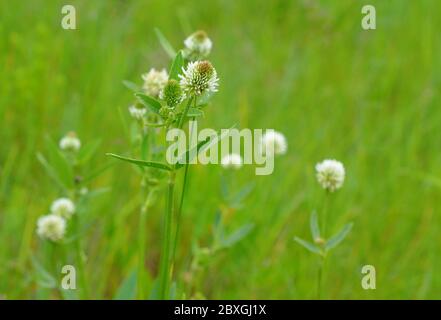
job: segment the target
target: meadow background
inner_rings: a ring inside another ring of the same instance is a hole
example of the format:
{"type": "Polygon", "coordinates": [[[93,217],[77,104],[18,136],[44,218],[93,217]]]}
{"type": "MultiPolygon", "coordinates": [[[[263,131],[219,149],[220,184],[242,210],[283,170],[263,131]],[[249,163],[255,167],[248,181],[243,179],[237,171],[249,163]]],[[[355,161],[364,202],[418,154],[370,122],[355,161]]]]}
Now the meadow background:
{"type": "MultiPolygon", "coordinates": [[[[94,299],[112,298],[122,282],[137,265],[135,245],[139,205],[139,179],[131,166],[113,161],[105,156],[106,152],[125,153],[129,148],[119,110],[129,122],[127,107],[133,100],[132,93],[120,83],[125,79],[141,84],[140,74],[152,68],[168,68],[169,60],[155,37],[154,28],[158,27],[178,49],[186,36],[199,29],[206,30],[214,43],[211,59],[218,72],[221,86],[200,126],[226,129],[235,123],[241,128],[273,128],[284,133],[288,140],[288,154],[276,159],[275,172],[269,176],[254,176],[254,167],[246,166],[232,175],[237,188],[253,181],[256,185],[240,209],[225,211],[220,194],[221,167],[215,166],[192,166],[189,196],[185,205],[181,243],[176,270],[179,277],[184,278],[191,256],[191,244],[196,241],[202,245],[209,242],[216,211],[222,208],[227,231],[247,223],[255,223],[252,232],[236,245],[212,258],[202,275],[197,290],[207,298],[228,299],[314,299],[317,258],[292,240],[295,235],[309,240],[309,212],[322,206],[323,193],[315,179],[314,165],[325,158],[336,158],[344,163],[348,175],[343,188],[336,193],[330,218],[330,230],[337,232],[346,221],[354,221],[354,227],[348,238],[328,258],[323,298],[336,299],[440,299],[441,282],[439,246],[441,241],[440,192],[441,183],[440,86],[441,3],[435,0],[407,1],[398,0],[340,1],[70,1],[77,9],[77,31],[63,30],[60,26],[62,1],[30,1],[0,2],[0,97],[1,140],[0,153],[0,296],[10,299],[36,298],[40,296],[33,259],[42,248],[35,231],[36,219],[48,211],[50,203],[60,195],[36,158],[36,152],[47,153],[45,136],[57,141],[68,131],[75,130],[83,142],[100,139],[101,143],[90,164],[91,170],[109,162],[115,164],[92,182],[90,188],[110,187],[108,191],[90,201],[88,217],[91,228],[83,237],[88,259],[86,267],[94,299]],[[361,30],[361,8],[365,4],[375,5],[377,12],[377,31],[361,30]],[[361,267],[367,264],[376,266],[377,290],[361,289],[361,267]]],[[[146,265],[153,279],[157,271],[163,200],[148,215],[146,265]]],[[[61,298],[57,293],[50,293],[49,298],[61,298]]]]}

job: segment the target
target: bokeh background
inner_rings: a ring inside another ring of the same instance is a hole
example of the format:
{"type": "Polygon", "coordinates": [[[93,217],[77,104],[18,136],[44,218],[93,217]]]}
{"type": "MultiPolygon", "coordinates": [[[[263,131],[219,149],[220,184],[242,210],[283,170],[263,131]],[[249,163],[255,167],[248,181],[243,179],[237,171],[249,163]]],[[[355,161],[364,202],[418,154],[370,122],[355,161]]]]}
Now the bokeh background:
{"type": "MultiPolygon", "coordinates": [[[[211,59],[220,77],[220,89],[203,118],[203,127],[227,128],[236,123],[241,128],[273,128],[284,133],[288,140],[288,153],[276,159],[275,172],[269,176],[254,176],[254,167],[246,166],[233,174],[233,185],[238,188],[252,182],[255,186],[240,208],[225,209],[219,188],[222,169],[216,166],[193,166],[191,173],[190,189],[185,206],[181,240],[176,271],[179,278],[184,280],[190,261],[192,243],[209,244],[216,212],[222,210],[227,231],[254,222],[254,228],[242,241],[212,257],[200,276],[197,291],[207,298],[230,299],[301,299],[314,298],[318,259],[292,240],[295,235],[309,240],[309,214],[314,209],[320,210],[324,195],[315,180],[314,165],[325,158],[337,158],[345,164],[347,177],[344,187],[334,195],[329,228],[336,233],[346,221],[354,221],[354,227],[348,238],[331,254],[327,263],[323,297],[334,299],[405,299],[440,298],[441,283],[440,264],[441,219],[439,212],[441,180],[440,89],[440,58],[441,2],[434,0],[408,1],[397,0],[343,1],[307,0],[233,1],[71,1],[77,12],[77,30],[63,30],[60,25],[62,1],[0,1],[0,116],[1,122],[0,169],[0,294],[4,298],[62,298],[56,293],[41,296],[32,256],[39,256],[42,245],[35,232],[36,219],[48,212],[50,203],[60,195],[36,158],[36,152],[47,153],[45,136],[57,141],[68,131],[75,130],[83,142],[101,139],[101,143],[89,166],[93,169],[110,162],[105,152],[125,153],[129,148],[122,118],[129,122],[127,108],[134,96],[120,83],[125,79],[141,84],[140,75],[152,67],[167,68],[170,61],[155,36],[154,28],[158,27],[177,49],[181,47],[184,38],[197,29],[206,30],[214,43],[211,59]],[[361,6],[373,4],[377,11],[377,30],[361,30],[361,6]],[[361,267],[367,264],[376,266],[377,290],[363,290],[361,286],[361,267]]],[[[129,164],[117,163],[92,182],[90,189],[108,187],[108,191],[90,201],[87,219],[91,227],[84,236],[87,273],[93,289],[91,299],[112,298],[120,285],[137,265],[136,244],[139,203],[139,178],[129,164]]],[[[156,276],[161,236],[162,200],[148,216],[146,264],[151,280],[156,276]]]]}

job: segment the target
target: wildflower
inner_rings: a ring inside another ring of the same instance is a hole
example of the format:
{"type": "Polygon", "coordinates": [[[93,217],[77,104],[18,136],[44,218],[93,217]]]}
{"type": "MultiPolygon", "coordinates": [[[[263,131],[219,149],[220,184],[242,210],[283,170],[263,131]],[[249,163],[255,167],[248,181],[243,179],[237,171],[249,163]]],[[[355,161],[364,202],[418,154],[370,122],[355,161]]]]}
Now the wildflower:
{"type": "Polygon", "coordinates": [[[287,151],[287,142],[285,137],[282,133],[275,131],[271,131],[267,132],[263,135],[261,143],[261,151],[263,154],[276,155],[282,155],[286,153],[287,151]]]}
{"type": "Polygon", "coordinates": [[[168,78],[168,75],[165,69],[160,70],[162,71],[157,71],[156,69],[152,68],[149,72],[142,75],[142,79],[144,80],[143,88],[145,91],[147,95],[151,96],[156,98],[167,82],[168,78]]]}
{"type": "Polygon", "coordinates": [[[181,102],[185,97],[185,96],[180,85],[178,81],[172,79],[167,81],[167,83],[164,87],[160,92],[159,97],[166,102],[169,107],[173,108],[181,102]]]}
{"type": "Polygon", "coordinates": [[[145,107],[143,105],[139,104],[134,104],[136,105],[132,105],[128,108],[129,110],[129,112],[132,117],[137,120],[142,120],[144,117],[147,111],[145,107]]]}
{"type": "Polygon", "coordinates": [[[51,208],[51,213],[64,218],[68,219],[74,214],[75,210],[75,206],[73,202],[70,199],[66,198],[59,198],[52,203],[51,208]]]}
{"type": "Polygon", "coordinates": [[[217,90],[218,82],[217,73],[215,69],[209,61],[198,61],[194,62],[190,62],[186,69],[183,69],[183,75],[179,75],[180,79],[180,84],[184,91],[186,93],[191,96],[199,96],[206,92],[209,93],[216,92],[217,90]]]}
{"type": "Polygon", "coordinates": [[[212,47],[212,42],[204,31],[197,31],[185,39],[184,43],[185,47],[183,51],[183,56],[187,59],[192,61],[199,60],[205,58],[210,54],[212,47]]]}
{"type": "Polygon", "coordinates": [[[37,234],[41,237],[55,242],[61,240],[64,236],[66,228],[66,224],[64,219],[58,215],[52,214],[40,217],[37,222],[37,234]]]}
{"type": "Polygon", "coordinates": [[[239,169],[241,168],[243,163],[242,158],[239,154],[232,153],[225,156],[221,159],[221,164],[224,168],[228,169],[231,168],[235,169],[239,169]]]}
{"type": "Polygon", "coordinates": [[[81,146],[81,142],[77,137],[75,132],[70,132],[62,138],[59,143],[60,150],[61,149],[65,151],[75,151],[75,152],[79,150],[81,146]]]}
{"type": "Polygon", "coordinates": [[[343,165],[341,162],[334,160],[325,160],[316,165],[317,179],[320,185],[326,190],[333,192],[338,189],[342,187],[345,177],[345,170],[343,165]]]}

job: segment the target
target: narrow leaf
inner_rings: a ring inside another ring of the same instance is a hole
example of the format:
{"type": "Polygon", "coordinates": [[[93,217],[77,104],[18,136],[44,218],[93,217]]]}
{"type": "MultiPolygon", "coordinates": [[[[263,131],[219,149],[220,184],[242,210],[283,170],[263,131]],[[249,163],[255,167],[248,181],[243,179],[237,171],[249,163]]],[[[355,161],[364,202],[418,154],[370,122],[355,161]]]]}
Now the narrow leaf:
{"type": "Polygon", "coordinates": [[[169,56],[169,57],[173,59],[176,55],[176,52],[173,47],[170,43],[158,28],[155,28],[155,32],[158,39],[161,45],[166,52],[169,56]]]}
{"type": "Polygon", "coordinates": [[[159,115],[159,111],[161,107],[161,106],[160,102],[153,98],[147,95],[140,93],[136,93],[135,95],[142,104],[147,107],[153,112],[159,115]]]}
{"type": "Polygon", "coordinates": [[[171,67],[169,71],[169,79],[179,80],[179,78],[178,76],[184,64],[184,60],[182,56],[182,52],[180,51],[179,51],[173,61],[171,67]]]}
{"type": "Polygon", "coordinates": [[[179,159],[176,165],[177,170],[178,169],[184,166],[187,162],[187,160],[189,164],[197,155],[202,147],[210,141],[210,138],[205,139],[205,140],[198,143],[197,146],[191,149],[186,151],[185,153],[180,155],[178,159],[179,159]]]}
{"type": "Polygon", "coordinates": [[[151,167],[163,170],[170,171],[171,171],[171,167],[166,164],[152,161],[147,161],[136,159],[125,157],[111,153],[106,153],[106,155],[111,156],[120,160],[124,161],[141,166],[146,167],[151,167]]]}
{"type": "Polygon", "coordinates": [[[136,93],[137,92],[138,92],[142,91],[141,87],[136,84],[132,82],[127,80],[123,80],[122,82],[124,86],[131,90],[132,91],[136,93]]]}
{"type": "Polygon", "coordinates": [[[335,247],[342,242],[349,233],[351,230],[353,226],[353,223],[348,223],[343,227],[341,231],[332,237],[326,242],[325,249],[327,250],[331,249],[335,247]]]}
{"type": "Polygon", "coordinates": [[[312,236],[314,240],[320,237],[320,232],[318,223],[318,219],[317,212],[314,210],[313,210],[310,217],[310,227],[312,236]]]}
{"type": "Polygon", "coordinates": [[[47,161],[42,154],[38,153],[36,154],[38,160],[46,171],[46,172],[48,175],[57,185],[59,187],[63,190],[64,190],[68,189],[66,187],[58,176],[56,171],[47,161]]]}
{"type": "Polygon", "coordinates": [[[313,244],[298,237],[295,237],[294,240],[308,250],[316,254],[317,254],[321,255],[322,253],[319,247],[318,247],[313,244]]]}
{"type": "Polygon", "coordinates": [[[254,227],[254,225],[252,224],[246,224],[235,231],[227,237],[221,241],[221,245],[224,247],[230,247],[244,238],[245,236],[249,234],[254,227]]]}
{"type": "Polygon", "coordinates": [[[189,109],[186,117],[191,117],[189,118],[195,117],[204,116],[204,112],[203,111],[193,107],[189,108],[189,109]]]}

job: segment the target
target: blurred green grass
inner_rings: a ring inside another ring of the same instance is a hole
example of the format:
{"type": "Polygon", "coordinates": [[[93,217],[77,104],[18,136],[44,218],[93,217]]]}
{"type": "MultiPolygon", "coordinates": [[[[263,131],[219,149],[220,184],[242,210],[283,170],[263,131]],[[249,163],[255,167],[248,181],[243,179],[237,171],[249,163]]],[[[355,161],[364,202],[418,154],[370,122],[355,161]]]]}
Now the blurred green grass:
{"type": "MultiPolygon", "coordinates": [[[[50,202],[58,195],[36,159],[36,152],[44,150],[44,137],[48,135],[57,140],[67,131],[75,130],[83,141],[102,138],[100,149],[92,164],[96,167],[107,161],[106,152],[125,152],[128,147],[117,108],[125,111],[132,100],[132,94],[120,84],[123,79],[140,82],[140,74],[153,67],[167,67],[168,61],[154,34],[154,27],[158,27],[179,48],[185,36],[198,29],[205,29],[215,43],[211,58],[221,79],[219,90],[202,125],[215,128],[228,128],[234,123],[243,128],[274,128],[288,136],[289,154],[277,159],[274,175],[256,178],[252,168],[246,167],[235,176],[238,186],[254,180],[256,187],[243,208],[225,217],[230,229],[252,221],[256,226],[252,233],[238,245],[215,258],[205,273],[201,290],[208,298],[274,298],[297,299],[314,298],[317,260],[293,241],[294,234],[309,239],[308,214],[315,208],[320,209],[323,195],[314,178],[314,163],[329,157],[341,160],[346,165],[347,181],[333,203],[331,229],[336,232],[347,219],[355,221],[353,232],[327,261],[325,297],[344,299],[438,298],[441,287],[439,247],[440,240],[439,187],[434,181],[441,179],[440,92],[440,56],[441,4],[437,1],[368,1],[377,8],[377,31],[363,31],[360,26],[362,1],[142,1],[75,1],[78,30],[68,32],[60,27],[62,1],[37,0],[32,2],[0,3],[0,117],[2,121],[0,152],[0,293],[9,298],[32,298],[37,295],[30,256],[39,249],[35,228],[36,219],[47,212],[50,202]],[[361,287],[361,267],[366,264],[375,265],[377,272],[377,290],[364,291],[361,287]]],[[[111,298],[121,282],[136,265],[135,234],[137,219],[139,182],[131,167],[119,163],[96,181],[94,186],[111,186],[111,191],[93,202],[90,215],[94,226],[86,238],[88,258],[87,266],[94,298],[111,298]]],[[[188,265],[191,242],[207,243],[219,201],[219,168],[198,166],[192,169],[189,197],[184,211],[182,245],[178,260],[178,275],[182,276],[188,265]]],[[[154,275],[159,252],[162,206],[160,202],[149,217],[147,264],[154,275]]]]}

